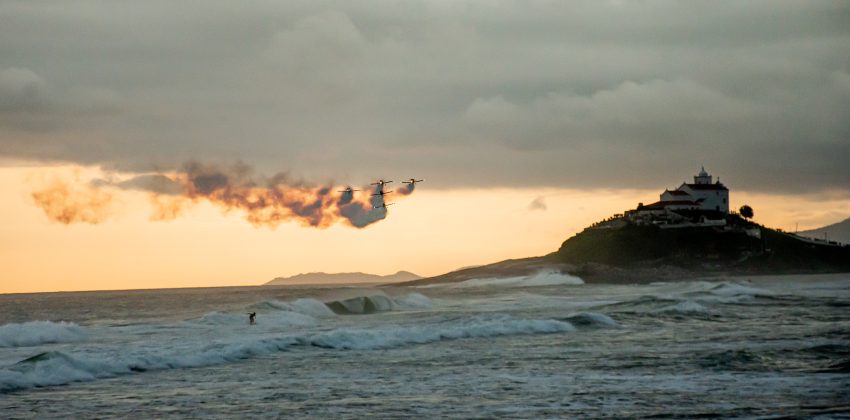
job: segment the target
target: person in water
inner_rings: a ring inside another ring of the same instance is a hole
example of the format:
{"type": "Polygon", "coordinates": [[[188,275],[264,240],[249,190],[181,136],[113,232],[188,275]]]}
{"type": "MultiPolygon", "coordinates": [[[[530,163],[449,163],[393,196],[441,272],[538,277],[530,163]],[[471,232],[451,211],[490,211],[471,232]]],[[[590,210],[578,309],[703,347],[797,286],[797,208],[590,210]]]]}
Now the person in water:
{"type": "Polygon", "coordinates": [[[255,323],[256,312],[250,312],[252,313],[248,313],[249,317],[249,321],[250,325],[254,325],[255,323]]]}

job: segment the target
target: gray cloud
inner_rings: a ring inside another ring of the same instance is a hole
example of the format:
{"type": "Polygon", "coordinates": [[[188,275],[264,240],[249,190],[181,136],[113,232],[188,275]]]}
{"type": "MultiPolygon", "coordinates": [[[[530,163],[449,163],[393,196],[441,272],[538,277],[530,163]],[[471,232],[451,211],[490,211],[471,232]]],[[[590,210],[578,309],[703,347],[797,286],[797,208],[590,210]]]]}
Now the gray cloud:
{"type": "Polygon", "coordinates": [[[43,80],[36,74],[29,69],[13,68],[0,69],[0,110],[7,111],[18,111],[23,112],[39,108],[42,104],[44,100],[43,96],[45,88],[43,80]]]}
{"type": "Polygon", "coordinates": [[[50,2],[5,2],[0,5],[0,40],[0,156],[69,161],[140,171],[179,167],[184,160],[223,162],[241,159],[268,173],[284,169],[311,179],[359,183],[377,176],[423,176],[431,187],[478,186],[649,187],[674,186],[704,164],[733,188],[775,192],[848,191],[850,180],[850,55],[850,6],[840,2],[763,1],[744,2],[504,2],[484,4],[422,1],[405,3],[316,1],[268,2],[234,7],[232,3],[214,0],[199,8],[159,1],[129,3],[82,1],[72,6],[50,2]]]}
{"type": "Polygon", "coordinates": [[[118,188],[143,191],[166,195],[178,195],[184,192],[184,188],[177,182],[170,178],[160,174],[147,174],[136,176],[130,179],[115,184],[118,188]]]}

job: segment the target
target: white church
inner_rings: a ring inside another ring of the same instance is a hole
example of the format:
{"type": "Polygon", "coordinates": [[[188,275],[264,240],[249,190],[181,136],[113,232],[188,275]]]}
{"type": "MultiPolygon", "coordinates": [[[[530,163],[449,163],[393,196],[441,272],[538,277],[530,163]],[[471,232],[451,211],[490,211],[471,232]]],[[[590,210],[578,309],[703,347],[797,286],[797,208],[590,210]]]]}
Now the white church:
{"type": "Polygon", "coordinates": [[[715,183],[712,175],[706,172],[704,166],[694,178],[694,183],[682,183],[676,190],[665,190],[660,196],[660,201],[644,206],[644,210],[704,210],[721,212],[725,214],[729,214],[729,190],[720,182],[719,177],[715,183]]]}

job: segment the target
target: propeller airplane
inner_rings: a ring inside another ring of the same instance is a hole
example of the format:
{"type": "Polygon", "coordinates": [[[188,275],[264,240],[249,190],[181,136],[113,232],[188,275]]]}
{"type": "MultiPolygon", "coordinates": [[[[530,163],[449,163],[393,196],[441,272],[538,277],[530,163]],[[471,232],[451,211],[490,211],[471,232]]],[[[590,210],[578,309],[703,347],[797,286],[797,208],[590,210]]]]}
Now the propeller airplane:
{"type": "Polygon", "coordinates": [[[372,185],[377,185],[381,187],[381,188],[386,184],[394,182],[392,180],[386,181],[382,179],[381,179],[376,182],[369,184],[372,185]]]}

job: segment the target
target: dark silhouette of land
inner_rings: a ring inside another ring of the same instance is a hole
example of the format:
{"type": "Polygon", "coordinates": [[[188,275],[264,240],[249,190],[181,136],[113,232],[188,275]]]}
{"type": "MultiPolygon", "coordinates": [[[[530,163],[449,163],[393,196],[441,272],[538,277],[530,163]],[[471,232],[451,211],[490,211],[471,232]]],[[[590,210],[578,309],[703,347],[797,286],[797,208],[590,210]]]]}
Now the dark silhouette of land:
{"type": "Polygon", "coordinates": [[[504,261],[483,266],[459,270],[438,276],[407,282],[407,285],[457,282],[478,278],[510,277],[530,275],[543,270],[550,270],[578,276],[589,283],[637,283],[682,280],[721,276],[780,274],[805,274],[850,272],[850,246],[822,241],[816,241],[762,226],[735,214],[706,214],[702,212],[685,212],[686,222],[674,226],[635,223],[625,216],[619,216],[597,223],[563,242],[559,250],[545,256],[504,261]]]}
{"type": "Polygon", "coordinates": [[[264,285],[282,285],[305,284],[336,284],[357,283],[361,284],[370,283],[390,283],[410,281],[422,278],[414,273],[404,271],[400,271],[394,274],[383,276],[359,272],[343,273],[326,273],[320,272],[300,274],[288,277],[277,277],[264,285]]]}

